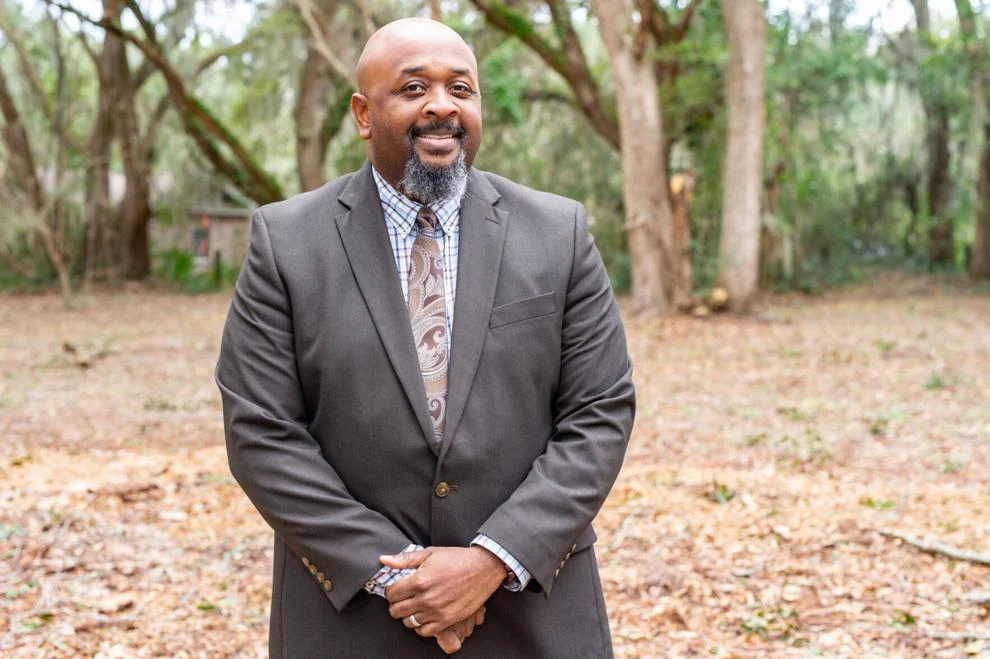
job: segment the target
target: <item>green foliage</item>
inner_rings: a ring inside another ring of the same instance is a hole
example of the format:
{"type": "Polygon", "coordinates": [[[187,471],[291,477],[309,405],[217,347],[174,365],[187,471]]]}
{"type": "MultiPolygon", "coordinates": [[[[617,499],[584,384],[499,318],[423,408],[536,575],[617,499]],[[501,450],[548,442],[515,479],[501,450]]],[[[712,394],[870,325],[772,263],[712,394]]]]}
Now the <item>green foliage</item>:
{"type": "Polygon", "coordinates": [[[966,459],[950,456],[946,456],[942,461],[940,467],[940,471],[945,474],[957,474],[966,464],[966,459]]]}
{"type": "Polygon", "coordinates": [[[204,269],[199,269],[192,254],[187,250],[172,248],[159,255],[159,262],[156,272],[157,276],[184,291],[192,294],[210,292],[230,287],[236,282],[239,269],[228,265],[224,263],[218,252],[208,267],[204,269]]]}
{"type": "MultiPolygon", "coordinates": [[[[933,39],[921,40],[910,29],[892,36],[855,22],[865,2],[814,0],[768,14],[767,124],[764,139],[765,181],[761,283],[767,288],[815,293],[864,278],[877,267],[925,267],[927,232],[932,223],[926,210],[925,106],[943,108],[950,114],[953,192],[949,215],[956,228],[960,268],[964,245],[972,240],[976,149],[972,72],[954,14],[935,26],[933,39]]],[[[468,3],[444,3],[445,20],[468,37],[480,57],[486,134],[477,165],[532,186],[577,199],[584,204],[614,287],[629,287],[632,270],[625,245],[621,171],[619,155],[590,126],[577,109],[569,86],[525,45],[490,28],[468,3]]],[[[297,191],[294,108],[309,35],[291,4],[250,4],[249,46],[221,60],[197,78],[191,75],[203,56],[241,37],[228,26],[204,18],[204,5],[194,1],[153,19],[163,35],[184,35],[166,52],[208,115],[225,125],[263,171],[263,187],[276,196],[297,191]]],[[[669,172],[693,171],[697,181],[691,211],[691,250],[697,289],[709,289],[717,273],[723,195],[722,172],[726,133],[725,82],[728,54],[719,2],[700,2],[685,41],[664,45],[647,56],[678,71],[676,84],[661,84],[664,130],[673,138],[669,172]]],[[[86,147],[92,128],[99,80],[80,42],[64,24],[61,43],[67,55],[65,113],[70,141],[66,154],[71,272],[80,274],[83,237],[79,218],[87,166],[86,147]]],[[[155,173],[175,177],[176,185],[169,197],[155,200],[159,221],[184,217],[183,202],[210,172],[172,111],[166,117],[154,158],[155,173]]],[[[27,291],[50,287],[55,277],[35,238],[0,211],[0,288],[27,291]]],[[[42,8],[13,3],[4,19],[26,37],[27,53],[49,102],[53,102],[56,77],[51,30],[42,8]]],[[[3,48],[0,59],[36,149],[39,169],[52,168],[51,125],[19,70],[14,50],[3,48]]],[[[611,69],[595,23],[584,0],[564,0],[608,112],[614,112],[611,69]]],[[[235,273],[223,263],[195,273],[190,258],[175,251],[158,256],[158,275],[185,290],[198,291],[228,285],[235,273]]],[[[544,2],[496,4],[496,11],[517,35],[539,38],[556,47],[560,41],[544,2]]],[[[357,169],[365,158],[365,148],[345,117],[343,130],[329,143],[327,178],[357,169]]],[[[354,61],[353,35],[360,33],[361,14],[345,3],[329,36],[344,61],[354,61]]],[[[143,126],[166,89],[159,73],[150,76],[137,98],[143,126]]],[[[370,7],[377,19],[422,11],[423,4],[385,0],[370,7]]],[[[339,110],[348,96],[335,87],[326,102],[339,110]]],[[[0,145],[0,176],[10,177],[9,159],[0,145]]],[[[877,418],[869,428],[876,436],[886,432],[885,420],[877,418]]],[[[988,18],[979,15],[977,34],[987,35],[988,18]]],[[[115,150],[111,167],[120,170],[120,152],[115,150]]],[[[937,390],[947,383],[933,379],[926,386],[937,390]]],[[[100,35],[94,30],[90,46],[100,47],[100,35]]],[[[141,60],[132,48],[134,70],[141,60]]]]}
{"type": "Polygon", "coordinates": [[[710,495],[711,500],[718,504],[725,504],[735,498],[736,493],[725,484],[713,479],[712,484],[712,489],[710,495]]]}
{"type": "Polygon", "coordinates": [[[898,609],[890,622],[891,626],[899,628],[908,627],[915,625],[917,621],[914,615],[907,611],[898,609]]]}
{"type": "Polygon", "coordinates": [[[861,498],[859,502],[862,506],[878,510],[887,510],[893,508],[896,504],[893,500],[885,499],[877,499],[867,496],[861,498]]]}
{"type": "Polygon", "coordinates": [[[524,77],[519,75],[516,61],[518,53],[511,42],[504,42],[482,61],[482,79],[486,82],[484,99],[486,103],[486,120],[498,124],[509,124],[519,127],[523,121],[523,94],[526,89],[527,81],[524,77]]]}
{"type": "Polygon", "coordinates": [[[759,605],[754,608],[752,614],[744,618],[740,623],[740,631],[748,636],[753,635],[763,638],[774,637],[783,640],[790,640],[794,634],[800,630],[800,623],[797,611],[789,606],[769,606],[759,605]]]}

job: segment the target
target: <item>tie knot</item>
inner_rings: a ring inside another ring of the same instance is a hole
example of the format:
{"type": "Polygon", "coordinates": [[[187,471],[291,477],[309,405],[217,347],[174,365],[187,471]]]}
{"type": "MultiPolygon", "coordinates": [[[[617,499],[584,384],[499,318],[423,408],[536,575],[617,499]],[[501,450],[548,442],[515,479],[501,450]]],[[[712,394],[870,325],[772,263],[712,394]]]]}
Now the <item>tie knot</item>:
{"type": "Polygon", "coordinates": [[[435,213],[428,206],[422,206],[417,213],[416,222],[418,228],[431,234],[435,231],[437,222],[438,220],[435,213]]]}

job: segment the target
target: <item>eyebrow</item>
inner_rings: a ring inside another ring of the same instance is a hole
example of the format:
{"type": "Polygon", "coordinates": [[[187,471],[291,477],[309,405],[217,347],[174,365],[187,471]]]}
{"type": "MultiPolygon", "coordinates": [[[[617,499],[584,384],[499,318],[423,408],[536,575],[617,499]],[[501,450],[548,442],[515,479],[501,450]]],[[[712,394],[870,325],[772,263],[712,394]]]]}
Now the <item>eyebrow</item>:
{"type": "MultiPolygon", "coordinates": [[[[414,75],[422,72],[428,67],[421,65],[403,68],[401,72],[404,75],[414,75]]],[[[451,68],[450,71],[456,75],[462,75],[467,76],[472,72],[466,68],[451,68]]]]}

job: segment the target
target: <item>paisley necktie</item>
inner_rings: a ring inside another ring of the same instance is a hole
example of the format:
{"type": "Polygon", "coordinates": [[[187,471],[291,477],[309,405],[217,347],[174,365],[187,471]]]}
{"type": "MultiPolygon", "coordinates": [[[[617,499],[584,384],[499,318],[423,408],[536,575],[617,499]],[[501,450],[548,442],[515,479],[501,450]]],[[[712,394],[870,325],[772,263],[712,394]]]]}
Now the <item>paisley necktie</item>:
{"type": "Polygon", "coordinates": [[[413,245],[408,282],[408,313],[420,367],[426,391],[428,410],[432,419],[436,442],[442,439],[445,419],[449,355],[449,345],[442,257],[436,235],[437,218],[433,211],[424,206],[418,212],[416,221],[418,234],[413,245]]]}

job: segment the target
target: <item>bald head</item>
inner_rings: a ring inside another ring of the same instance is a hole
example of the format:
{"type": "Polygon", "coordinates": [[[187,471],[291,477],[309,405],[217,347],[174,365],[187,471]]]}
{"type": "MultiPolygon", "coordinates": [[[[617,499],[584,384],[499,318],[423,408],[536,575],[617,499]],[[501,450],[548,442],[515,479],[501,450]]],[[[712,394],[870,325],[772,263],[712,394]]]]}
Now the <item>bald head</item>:
{"type": "Polygon", "coordinates": [[[433,20],[416,18],[398,20],[381,28],[368,41],[360,57],[357,80],[359,90],[352,95],[351,108],[361,138],[365,140],[369,159],[386,180],[427,203],[435,194],[421,192],[427,188],[438,190],[432,183],[459,177],[462,183],[480,145],[482,137],[481,100],[477,61],[471,49],[453,29],[433,20]],[[425,187],[410,184],[414,179],[431,184],[425,187]]]}
{"type": "Polygon", "coordinates": [[[425,18],[404,18],[389,23],[377,30],[368,40],[361,54],[357,68],[357,80],[360,93],[367,94],[372,83],[380,78],[382,68],[391,66],[395,61],[411,51],[429,51],[434,49],[455,52],[459,52],[471,62],[475,77],[477,77],[477,62],[472,50],[457,32],[440,22],[425,18]]]}

